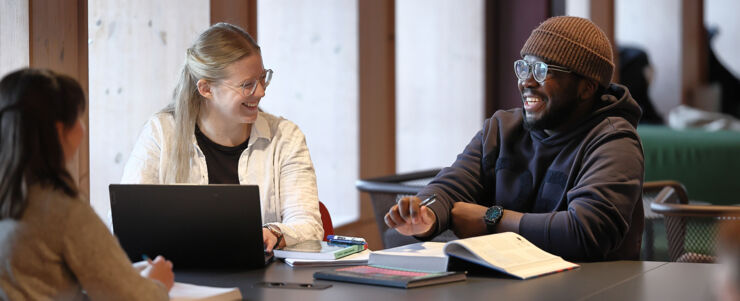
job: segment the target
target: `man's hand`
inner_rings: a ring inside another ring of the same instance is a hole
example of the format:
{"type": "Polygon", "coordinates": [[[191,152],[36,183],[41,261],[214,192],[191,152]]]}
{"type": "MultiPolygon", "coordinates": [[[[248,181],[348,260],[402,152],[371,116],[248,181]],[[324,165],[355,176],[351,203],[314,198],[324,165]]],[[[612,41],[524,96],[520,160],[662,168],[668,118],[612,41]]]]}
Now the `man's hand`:
{"type": "Polygon", "coordinates": [[[484,219],[485,214],[488,208],[480,205],[463,202],[455,202],[451,211],[451,220],[453,232],[460,238],[464,238],[489,234],[484,219]]]}
{"type": "Polygon", "coordinates": [[[433,230],[437,220],[436,216],[432,210],[425,206],[420,206],[421,200],[416,197],[404,197],[397,202],[384,217],[385,222],[390,228],[394,228],[400,233],[407,236],[411,235],[428,236],[433,230]]]}

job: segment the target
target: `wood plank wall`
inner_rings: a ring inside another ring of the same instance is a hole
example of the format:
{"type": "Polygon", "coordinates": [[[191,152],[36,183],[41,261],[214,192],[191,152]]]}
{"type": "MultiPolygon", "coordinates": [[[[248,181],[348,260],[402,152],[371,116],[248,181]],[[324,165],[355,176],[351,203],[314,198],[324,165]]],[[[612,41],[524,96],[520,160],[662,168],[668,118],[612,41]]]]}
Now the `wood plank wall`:
{"type": "MultiPolygon", "coordinates": [[[[62,1],[50,0],[29,0],[29,59],[30,67],[37,68],[48,68],[71,76],[79,81],[87,96],[88,89],[87,10],[87,0],[66,0],[62,1]]],[[[73,176],[77,181],[81,194],[85,197],[89,196],[89,131],[85,131],[79,151],[73,162],[68,166],[73,176]]],[[[88,121],[88,109],[81,118],[85,129],[89,128],[88,121]]]]}
{"type": "Polygon", "coordinates": [[[225,22],[233,24],[243,28],[257,41],[257,0],[210,0],[210,15],[211,25],[220,22],[225,22]]]}

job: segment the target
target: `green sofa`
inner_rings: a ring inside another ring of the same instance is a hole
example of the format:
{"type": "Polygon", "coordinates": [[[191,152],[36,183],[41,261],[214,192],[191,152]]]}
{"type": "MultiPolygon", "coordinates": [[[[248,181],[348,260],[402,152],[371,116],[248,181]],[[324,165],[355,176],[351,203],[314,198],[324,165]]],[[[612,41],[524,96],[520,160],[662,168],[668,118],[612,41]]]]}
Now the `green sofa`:
{"type": "Polygon", "coordinates": [[[677,130],[664,126],[639,125],[638,131],[643,144],[645,159],[645,181],[668,180],[675,180],[685,185],[690,200],[719,205],[728,205],[740,203],[740,178],[738,174],[740,170],[740,132],[728,131],[721,131],[711,132],[695,129],[677,130]]]}

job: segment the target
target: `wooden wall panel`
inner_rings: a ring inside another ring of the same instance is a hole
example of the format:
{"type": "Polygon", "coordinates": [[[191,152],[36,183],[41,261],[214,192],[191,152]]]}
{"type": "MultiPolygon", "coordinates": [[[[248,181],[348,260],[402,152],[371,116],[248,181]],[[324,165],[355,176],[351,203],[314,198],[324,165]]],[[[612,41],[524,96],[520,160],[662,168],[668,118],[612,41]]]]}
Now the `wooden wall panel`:
{"type": "Polygon", "coordinates": [[[487,63],[486,84],[486,117],[490,117],[496,110],[513,108],[522,106],[521,95],[517,87],[518,82],[513,69],[514,61],[521,58],[520,51],[533,29],[550,16],[549,0],[524,0],[520,1],[486,1],[486,57],[487,63]],[[529,17],[521,19],[522,14],[529,17]]]}
{"type": "Polygon", "coordinates": [[[699,106],[700,99],[694,99],[695,93],[707,83],[708,75],[708,61],[706,43],[706,32],[704,26],[704,9],[703,0],[682,0],[681,21],[681,48],[680,59],[681,81],[681,104],[699,106]]]}
{"type": "Polygon", "coordinates": [[[613,56],[613,60],[615,67],[612,79],[612,82],[618,82],[619,74],[618,50],[615,38],[615,7],[614,0],[590,0],[590,19],[603,30],[612,44],[613,56]]]}
{"type": "MultiPolygon", "coordinates": [[[[389,175],[395,173],[395,138],[396,134],[395,117],[395,37],[395,0],[358,0],[359,20],[359,118],[360,138],[359,145],[360,171],[359,178],[368,178],[389,175]]],[[[360,204],[360,221],[371,225],[368,232],[363,235],[371,246],[381,246],[380,238],[375,227],[374,214],[368,194],[362,194],[360,204]]]]}
{"type": "Polygon", "coordinates": [[[257,0],[210,0],[210,17],[211,25],[220,22],[227,22],[241,27],[247,31],[256,41],[257,37],[257,0]]]}
{"type": "MultiPolygon", "coordinates": [[[[88,80],[87,23],[87,0],[67,0],[63,1],[47,0],[29,0],[29,62],[31,67],[38,68],[48,68],[71,76],[78,80],[82,86],[84,91],[88,92],[88,80]]],[[[89,131],[84,134],[77,157],[70,163],[69,168],[73,176],[77,180],[82,196],[89,196],[89,131]]],[[[89,129],[87,111],[81,116],[84,126],[89,129]]]]}

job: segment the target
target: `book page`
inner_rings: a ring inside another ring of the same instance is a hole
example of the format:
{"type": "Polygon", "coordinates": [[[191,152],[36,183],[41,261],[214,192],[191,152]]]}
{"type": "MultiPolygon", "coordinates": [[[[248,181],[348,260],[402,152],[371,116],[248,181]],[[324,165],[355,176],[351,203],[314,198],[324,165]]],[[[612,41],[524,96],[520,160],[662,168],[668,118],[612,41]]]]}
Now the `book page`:
{"type": "Polygon", "coordinates": [[[243,300],[240,290],[234,287],[230,288],[225,288],[205,286],[178,282],[175,282],[169,293],[170,300],[175,301],[200,300],[217,301],[243,300]]]}
{"type": "MultiPolygon", "coordinates": [[[[467,249],[473,254],[490,265],[500,268],[508,272],[517,266],[543,262],[559,258],[540,249],[519,235],[512,232],[507,232],[457,240],[448,243],[448,245],[459,245],[467,249]]],[[[450,254],[457,255],[462,258],[467,258],[471,254],[465,254],[458,249],[449,247],[444,250],[450,254]]]]}

